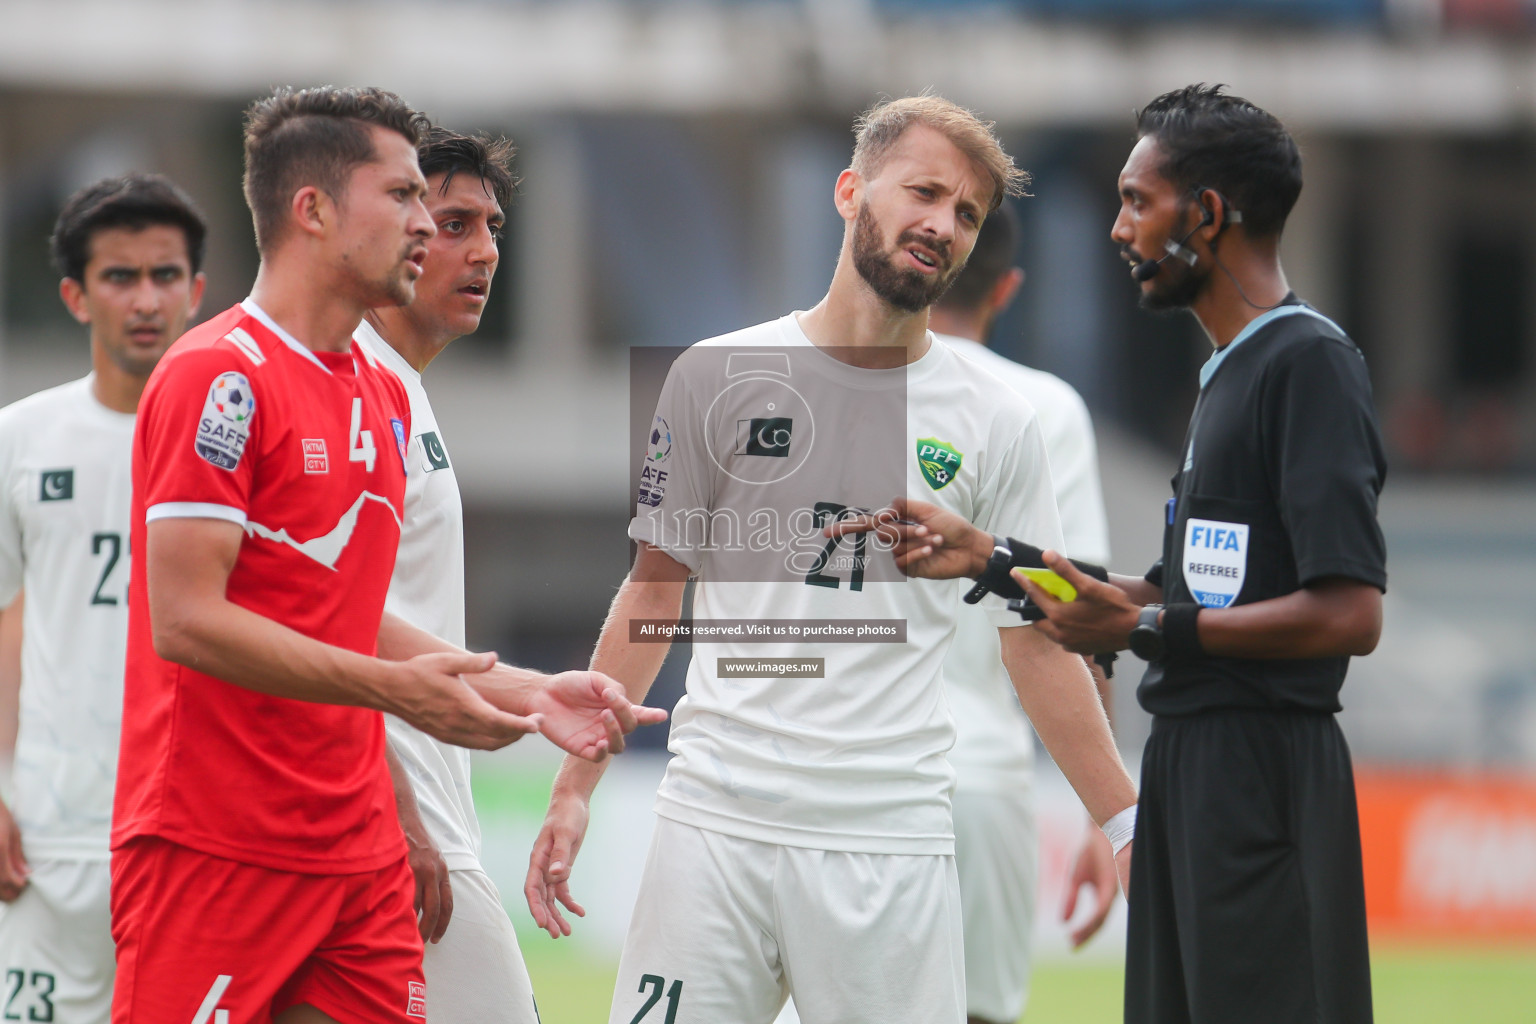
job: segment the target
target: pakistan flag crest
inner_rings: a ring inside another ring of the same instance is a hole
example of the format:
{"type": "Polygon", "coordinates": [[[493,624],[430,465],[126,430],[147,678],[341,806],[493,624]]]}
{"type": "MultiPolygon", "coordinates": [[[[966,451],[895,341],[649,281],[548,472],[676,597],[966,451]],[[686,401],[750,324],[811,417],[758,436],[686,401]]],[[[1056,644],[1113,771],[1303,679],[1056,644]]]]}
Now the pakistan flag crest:
{"type": "Polygon", "coordinates": [[[935,438],[922,438],[917,440],[916,450],[920,468],[925,479],[931,488],[936,491],[941,490],[949,484],[960,471],[963,459],[963,455],[951,445],[935,438]]]}

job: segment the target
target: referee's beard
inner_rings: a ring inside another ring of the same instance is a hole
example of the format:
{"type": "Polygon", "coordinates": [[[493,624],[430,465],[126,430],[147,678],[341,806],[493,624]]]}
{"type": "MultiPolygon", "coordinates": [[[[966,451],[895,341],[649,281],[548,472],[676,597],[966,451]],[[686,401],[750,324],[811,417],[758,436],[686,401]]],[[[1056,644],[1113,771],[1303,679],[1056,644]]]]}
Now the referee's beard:
{"type": "MultiPolygon", "coordinates": [[[[1150,286],[1141,290],[1139,301],[1141,308],[1156,312],[1168,312],[1189,308],[1206,288],[1212,273],[1211,268],[1200,266],[1204,261],[1192,266],[1180,259],[1166,259],[1160,266],[1158,274],[1151,279],[1150,286]]],[[[1122,252],[1129,262],[1135,262],[1135,253],[1127,246],[1122,246],[1122,252]]]]}

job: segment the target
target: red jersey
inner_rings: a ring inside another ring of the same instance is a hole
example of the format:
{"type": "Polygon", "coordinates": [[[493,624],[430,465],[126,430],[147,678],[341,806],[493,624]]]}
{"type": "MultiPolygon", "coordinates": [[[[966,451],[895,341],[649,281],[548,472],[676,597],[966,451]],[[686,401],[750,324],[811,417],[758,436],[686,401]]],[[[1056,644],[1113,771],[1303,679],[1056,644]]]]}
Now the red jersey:
{"type": "Polygon", "coordinates": [[[405,439],[410,436],[408,396],[398,379],[354,343],[349,353],[311,352],[247,300],[188,332],[172,346],[153,373],[141,400],[134,441],[129,628],[122,735],[111,839],[114,850],[135,836],[154,835],[215,856],[281,870],[325,875],[379,870],[406,852],[384,755],[383,715],[370,709],[313,703],[262,694],[160,658],[154,650],[146,587],[146,523],[169,517],[217,518],[237,523],[246,531],[226,589],[229,601],[325,643],[372,656],[399,538],[405,483],[405,439]]]}

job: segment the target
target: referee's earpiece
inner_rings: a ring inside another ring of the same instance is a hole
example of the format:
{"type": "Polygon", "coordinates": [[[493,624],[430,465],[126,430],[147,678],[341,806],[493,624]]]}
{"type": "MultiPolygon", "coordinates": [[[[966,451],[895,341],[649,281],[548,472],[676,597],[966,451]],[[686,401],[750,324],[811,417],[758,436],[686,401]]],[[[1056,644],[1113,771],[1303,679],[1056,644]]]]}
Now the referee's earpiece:
{"type": "Polygon", "coordinates": [[[1215,210],[1214,206],[1208,206],[1204,199],[1204,192],[1201,192],[1197,199],[1200,205],[1202,212],[1201,219],[1195,230],[1198,230],[1213,223],[1215,219],[1215,210]]]}
{"type": "Polygon", "coordinates": [[[1203,199],[1204,193],[1210,193],[1221,204],[1222,220],[1216,236],[1224,233],[1228,226],[1232,224],[1242,223],[1243,219],[1241,212],[1235,209],[1225,195],[1214,189],[1208,188],[1200,191],[1203,216],[1200,226],[1205,226],[1213,222],[1215,217],[1215,209],[1205,206],[1203,199]]]}
{"type": "MultiPolygon", "coordinates": [[[[1184,244],[1196,233],[1203,228],[1215,222],[1216,212],[1214,205],[1206,205],[1205,196],[1208,191],[1216,196],[1218,200],[1222,200],[1223,208],[1226,204],[1220,194],[1211,189],[1196,189],[1195,198],[1201,210],[1201,219],[1184,237],[1178,244],[1182,252],[1177,254],[1192,266],[1196,263],[1197,256],[1190,250],[1184,248],[1184,244]]],[[[1218,229],[1218,236],[1224,228],[1224,222],[1222,228],[1218,229]]]]}

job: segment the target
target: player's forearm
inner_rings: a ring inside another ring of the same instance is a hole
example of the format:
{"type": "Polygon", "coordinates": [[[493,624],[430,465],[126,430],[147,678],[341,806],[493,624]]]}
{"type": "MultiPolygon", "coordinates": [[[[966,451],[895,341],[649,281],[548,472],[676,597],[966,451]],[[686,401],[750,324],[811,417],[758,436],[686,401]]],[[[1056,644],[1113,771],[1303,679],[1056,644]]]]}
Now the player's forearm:
{"type": "Polygon", "coordinates": [[[1280,597],[1225,609],[1204,609],[1196,620],[1200,644],[1207,655],[1228,657],[1290,659],[1361,656],[1371,653],[1379,638],[1382,620],[1381,593],[1369,583],[1337,578],[1280,597]]]}
{"type": "MultiPolygon", "coordinates": [[[[533,697],[548,677],[535,671],[498,663],[491,671],[462,677],[476,692],[499,709],[514,714],[525,715],[530,713],[533,697]]],[[[422,654],[437,653],[468,653],[461,648],[386,611],[381,621],[377,644],[378,657],[390,661],[405,661],[422,654]]]]}
{"type": "Polygon", "coordinates": [[[396,800],[398,818],[408,842],[415,847],[431,845],[412,786],[401,762],[391,743],[386,743],[385,756],[396,800]]]}
{"type": "Polygon", "coordinates": [[[394,712],[400,709],[394,697],[395,683],[391,663],[317,641],[263,616],[222,599],[186,602],[185,608],[163,601],[152,612],[154,646],[160,657],[245,688],[275,696],[320,703],[369,707],[394,712]]]}
{"type": "MultiPolygon", "coordinates": [[[[675,621],[681,610],[685,582],[638,581],[630,577],[621,587],[612,604],[595,649],[590,668],[609,676],[623,685],[627,698],[637,704],[643,702],[670,650],[670,642],[633,643],[630,636],[630,620],[635,619],[658,619],[675,621]]],[[[595,763],[569,755],[556,776],[554,793],[588,798],[602,776],[610,759],[595,763]]]]}
{"type": "Polygon", "coordinates": [[[1105,670],[1093,656],[1084,656],[1084,662],[1093,678],[1095,689],[1098,695],[1108,723],[1113,733],[1115,719],[1113,701],[1113,684],[1105,670]]]}
{"type": "Polygon", "coordinates": [[[1101,824],[1136,801],[1135,789],[1115,747],[1107,718],[1089,673],[1081,658],[1070,654],[1027,627],[1003,629],[1003,659],[1025,711],[1045,745],[1097,824],[1101,824]]]}
{"type": "Polygon", "coordinates": [[[228,582],[244,537],[240,526],[218,519],[167,517],[148,523],[145,581],[153,646],[160,657],[248,689],[281,697],[321,703],[363,706],[394,712],[408,698],[406,676],[396,665],[318,641],[230,601],[227,596],[228,582]]]}
{"type": "Polygon", "coordinates": [[[643,702],[670,650],[670,641],[636,643],[631,640],[630,621],[650,619],[676,621],[680,615],[685,583],[641,581],[630,578],[625,581],[611,606],[595,648],[590,669],[606,674],[622,684],[629,699],[636,704],[643,702]]]}

